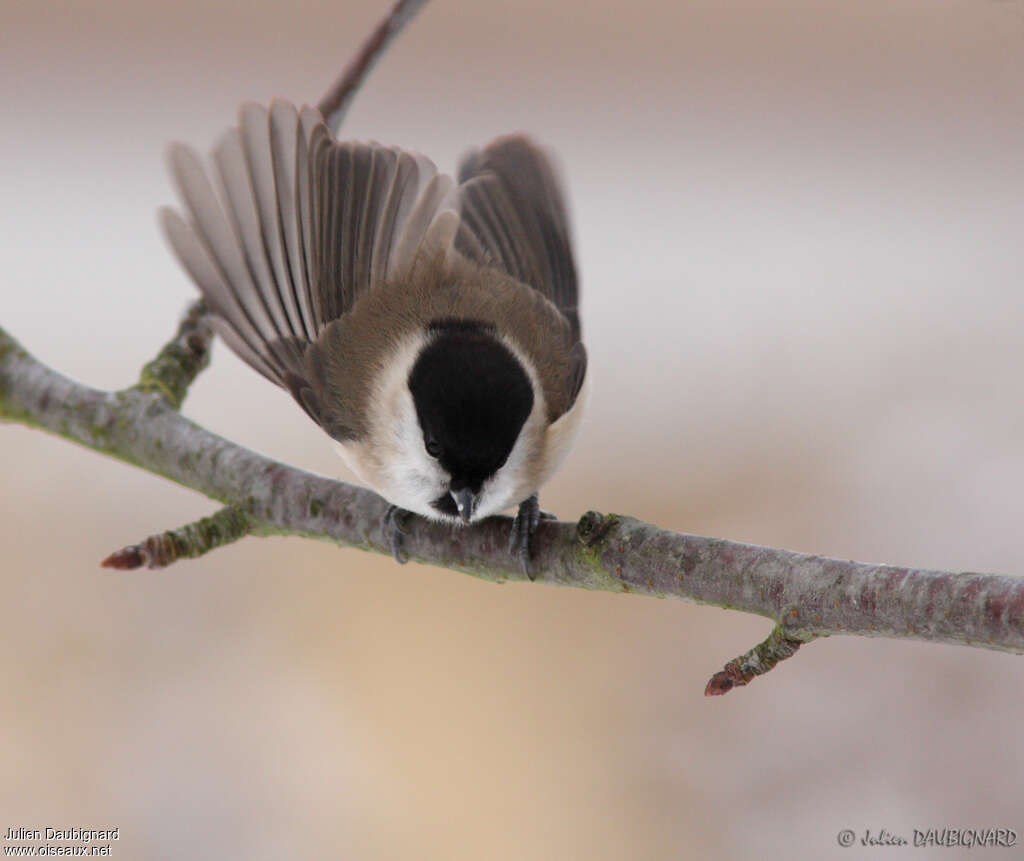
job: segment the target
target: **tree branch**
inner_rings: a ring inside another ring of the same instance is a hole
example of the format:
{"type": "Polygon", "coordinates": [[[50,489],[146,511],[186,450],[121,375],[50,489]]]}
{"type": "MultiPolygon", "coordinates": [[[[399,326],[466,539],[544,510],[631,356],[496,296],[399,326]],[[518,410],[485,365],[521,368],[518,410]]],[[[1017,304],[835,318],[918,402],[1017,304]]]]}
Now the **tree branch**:
{"type": "MultiPolygon", "coordinates": [[[[708,684],[709,695],[746,683],[794,652],[797,644],[831,634],[892,637],[968,645],[1024,654],[1024,579],[1007,576],[921,570],[854,562],[674,532],[622,515],[587,512],[578,523],[542,520],[535,537],[534,567],[538,580],[565,586],[675,598],[757,614],[772,619],[777,627],[767,641],[731,663],[708,684]]],[[[381,526],[388,504],[373,492],[289,467],[213,434],[177,413],[180,398],[167,396],[164,383],[109,393],[78,384],[39,362],[0,328],[0,418],[41,428],[180,483],[230,506],[253,535],[298,535],[390,555],[389,541],[381,526]]],[[[515,557],[508,552],[509,517],[495,517],[467,529],[417,518],[410,521],[403,546],[411,559],[460,571],[494,582],[526,580],[515,557]]],[[[190,324],[190,316],[162,354],[165,358],[190,324]]]]}
{"type": "MultiPolygon", "coordinates": [[[[704,692],[712,696],[749,683],[816,637],[834,634],[898,637],[1024,653],[1024,578],[922,570],[859,563],[673,532],[624,516],[590,511],[575,524],[542,519],[535,536],[532,570],[539,580],[567,586],[677,598],[762,615],[776,622],[770,637],[714,675],[704,692]]],[[[212,330],[201,302],[191,307],[173,338],[143,370],[138,384],[118,392],[99,391],[72,381],[37,360],[0,328],[0,418],[40,428],[170,479],[219,501],[226,506],[212,516],[117,551],[103,562],[110,568],[162,567],[178,559],[197,556],[246,535],[297,535],[390,555],[390,537],[382,528],[388,504],[375,493],[287,466],[210,433],[178,413],[192,380],[208,364],[212,330]]],[[[411,518],[402,545],[410,559],[458,570],[494,582],[526,579],[518,560],[508,551],[509,517],[493,517],[469,529],[411,518]]],[[[351,98],[382,51],[426,0],[398,0],[318,107],[336,129],[351,98]]]]}
{"type": "Polygon", "coordinates": [[[372,68],[391,42],[424,4],[427,0],[397,0],[387,15],[382,19],[335,83],[320,101],[317,106],[330,128],[337,132],[343,121],[351,100],[372,68]]]}

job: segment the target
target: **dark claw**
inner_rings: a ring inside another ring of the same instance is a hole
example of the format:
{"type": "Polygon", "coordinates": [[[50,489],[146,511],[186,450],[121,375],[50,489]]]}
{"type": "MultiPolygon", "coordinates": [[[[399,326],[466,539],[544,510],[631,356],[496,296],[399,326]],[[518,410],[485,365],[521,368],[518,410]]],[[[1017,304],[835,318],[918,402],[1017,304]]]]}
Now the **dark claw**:
{"type": "Polygon", "coordinates": [[[413,513],[394,505],[390,505],[382,520],[382,527],[388,539],[390,548],[395,559],[400,564],[404,564],[409,560],[403,549],[406,522],[413,513]]]}
{"type": "Polygon", "coordinates": [[[514,519],[510,537],[509,551],[518,557],[523,572],[532,582],[535,578],[530,566],[531,560],[531,541],[541,519],[557,519],[555,515],[540,510],[538,495],[534,494],[521,503],[514,519]]]}

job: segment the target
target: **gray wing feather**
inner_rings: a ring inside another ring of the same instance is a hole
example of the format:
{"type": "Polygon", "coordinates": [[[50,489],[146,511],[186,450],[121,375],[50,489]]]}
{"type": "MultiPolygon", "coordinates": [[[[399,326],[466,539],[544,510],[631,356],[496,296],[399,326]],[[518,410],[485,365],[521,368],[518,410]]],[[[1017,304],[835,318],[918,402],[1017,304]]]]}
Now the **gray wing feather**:
{"type": "MultiPolygon", "coordinates": [[[[205,257],[220,277],[218,282],[196,280],[197,285],[210,301],[211,308],[236,330],[238,338],[263,357],[263,365],[272,367],[279,362],[277,351],[267,348],[281,336],[255,283],[233,220],[225,213],[195,154],[183,146],[173,146],[170,152],[171,169],[191,219],[191,224],[178,224],[174,234],[167,234],[171,244],[190,272],[205,257]],[[210,293],[204,291],[204,282],[210,293]]],[[[276,373],[269,376],[277,381],[280,375],[276,373]]],[[[170,223],[165,218],[164,227],[170,223]]]]}
{"type": "Polygon", "coordinates": [[[318,295],[314,287],[318,274],[315,269],[317,229],[313,227],[316,223],[318,202],[313,189],[311,163],[311,151],[317,140],[327,142],[327,131],[315,110],[305,105],[299,115],[298,143],[295,164],[298,215],[304,266],[305,286],[308,294],[313,325],[313,335],[317,334],[318,322],[325,319],[318,295]]]}
{"type": "Polygon", "coordinates": [[[270,153],[272,161],[274,186],[277,190],[276,199],[286,265],[286,271],[282,283],[290,284],[296,309],[301,325],[296,327],[307,340],[314,340],[316,331],[312,299],[309,288],[310,281],[301,215],[299,151],[305,148],[300,145],[299,119],[295,107],[289,103],[277,100],[270,107],[270,153]]]}
{"type": "MultiPolygon", "coordinates": [[[[164,206],[160,211],[161,223],[165,234],[183,265],[203,294],[209,306],[217,315],[217,319],[226,318],[236,307],[237,303],[219,267],[206,248],[199,240],[194,230],[174,210],[164,206]]],[[[236,353],[254,368],[274,382],[279,382],[278,375],[261,355],[262,343],[259,338],[252,338],[256,330],[241,321],[227,328],[232,335],[224,338],[236,353]]]]}
{"type": "Polygon", "coordinates": [[[571,231],[556,170],[545,152],[521,134],[498,138],[481,151],[470,152],[459,165],[457,192],[461,220],[454,247],[471,259],[486,261],[536,289],[556,306],[569,323],[572,342],[569,354],[569,372],[565,378],[566,410],[573,404],[583,384],[587,367],[587,353],[582,343],[578,306],[579,289],[571,242],[571,231]]]}
{"type": "Polygon", "coordinates": [[[287,388],[313,417],[320,421],[319,408],[307,379],[316,363],[308,361],[311,346],[331,322],[346,313],[363,292],[412,264],[424,243],[454,240],[456,217],[450,198],[451,182],[425,157],[376,144],[338,143],[315,111],[276,100],[269,109],[249,103],[241,108],[238,126],[226,132],[213,152],[215,189],[195,152],[180,144],[169,151],[171,173],[184,204],[186,219],[166,209],[160,221],[174,251],[216,314],[218,329],[240,357],[265,376],[287,388]]]}
{"type": "Polygon", "coordinates": [[[274,151],[276,146],[273,124],[267,111],[259,105],[247,104],[241,110],[238,134],[258,216],[259,234],[250,240],[255,248],[262,244],[269,280],[264,286],[265,296],[278,296],[284,311],[284,332],[299,334],[305,331],[297,293],[287,261],[289,254],[284,223],[287,217],[288,202],[294,208],[294,194],[287,186],[279,183],[274,151]]]}
{"type": "Polygon", "coordinates": [[[576,341],[580,337],[577,276],[572,252],[570,228],[559,181],[553,163],[543,150],[521,134],[497,138],[483,150],[472,152],[463,159],[458,170],[461,225],[455,247],[471,259],[487,259],[519,280],[532,286],[552,301],[569,321],[576,341]]]}
{"type": "Polygon", "coordinates": [[[437,238],[439,225],[457,215],[454,208],[456,202],[452,200],[454,183],[450,176],[438,173],[432,162],[421,156],[415,156],[415,174],[417,178],[418,195],[408,197],[406,201],[412,201],[406,216],[406,228],[394,243],[389,265],[397,268],[411,263],[420,247],[424,245],[443,245],[437,238]]]}
{"type": "Polygon", "coordinates": [[[268,250],[263,231],[260,207],[246,162],[245,150],[239,131],[233,128],[223,136],[215,149],[214,156],[226,210],[248,277],[245,283],[249,289],[244,293],[242,283],[233,281],[236,291],[250,300],[262,324],[261,333],[266,341],[287,337],[290,330],[283,302],[274,298],[276,283],[270,265],[268,250]]]}

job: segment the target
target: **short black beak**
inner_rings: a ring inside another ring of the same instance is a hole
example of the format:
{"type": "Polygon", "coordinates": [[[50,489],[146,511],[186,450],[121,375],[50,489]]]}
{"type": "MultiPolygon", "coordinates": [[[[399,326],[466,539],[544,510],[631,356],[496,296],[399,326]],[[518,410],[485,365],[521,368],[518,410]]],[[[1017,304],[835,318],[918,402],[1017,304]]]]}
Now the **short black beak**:
{"type": "Polygon", "coordinates": [[[463,489],[449,491],[451,496],[455,502],[461,520],[465,523],[469,523],[474,510],[476,499],[475,494],[468,488],[461,488],[463,489]]]}

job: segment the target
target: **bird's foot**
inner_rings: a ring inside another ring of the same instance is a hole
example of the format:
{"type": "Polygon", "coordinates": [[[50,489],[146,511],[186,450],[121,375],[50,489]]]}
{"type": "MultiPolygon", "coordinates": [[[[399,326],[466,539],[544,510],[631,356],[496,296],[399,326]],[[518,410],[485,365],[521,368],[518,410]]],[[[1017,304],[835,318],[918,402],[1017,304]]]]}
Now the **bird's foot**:
{"type": "Polygon", "coordinates": [[[509,551],[519,559],[522,570],[529,580],[533,581],[535,576],[531,569],[531,541],[541,519],[557,519],[555,515],[540,509],[538,495],[534,494],[521,503],[513,522],[510,538],[509,551]]]}
{"type": "Polygon", "coordinates": [[[400,564],[404,564],[409,560],[403,549],[405,533],[409,518],[415,515],[411,512],[395,505],[390,505],[382,520],[382,528],[387,538],[394,558],[400,564]]]}

